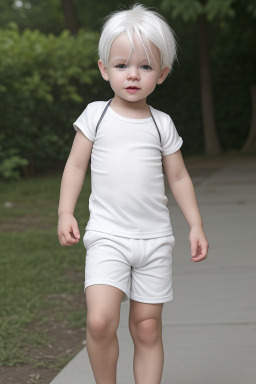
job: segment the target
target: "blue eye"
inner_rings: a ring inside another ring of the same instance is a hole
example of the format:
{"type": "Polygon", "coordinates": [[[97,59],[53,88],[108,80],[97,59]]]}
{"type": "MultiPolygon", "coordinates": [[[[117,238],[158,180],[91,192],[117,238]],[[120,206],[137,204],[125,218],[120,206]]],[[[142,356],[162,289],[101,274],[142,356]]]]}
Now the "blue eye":
{"type": "Polygon", "coordinates": [[[119,64],[115,66],[115,68],[120,69],[125,69],[127,67],[126,64],[119,64]]]}
{"type": "Polygon", "coordinates": [[[152,68],[148,65],[142,65],[141,68],[148,71],[148,70],[152,70],[152,68]]]}

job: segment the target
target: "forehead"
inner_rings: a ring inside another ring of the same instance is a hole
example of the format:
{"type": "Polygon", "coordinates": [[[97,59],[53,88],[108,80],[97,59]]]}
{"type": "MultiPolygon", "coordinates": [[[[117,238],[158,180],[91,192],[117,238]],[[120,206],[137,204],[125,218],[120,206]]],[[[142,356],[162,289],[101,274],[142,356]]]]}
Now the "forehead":
{"type": "Polygon", "coordinates": [[[135,51],[138,56],[141,60],[160,60],[160,56],[158,48],[150,41],[146,39],[142,35],[142,40],[137,36],[133,36],[133,45],[126,33],[122,33],[115,39],[111,46],[109,58],[111,59],[115,58],[124,58],[128,59],[131,55],[131,51],[135,51]]]}

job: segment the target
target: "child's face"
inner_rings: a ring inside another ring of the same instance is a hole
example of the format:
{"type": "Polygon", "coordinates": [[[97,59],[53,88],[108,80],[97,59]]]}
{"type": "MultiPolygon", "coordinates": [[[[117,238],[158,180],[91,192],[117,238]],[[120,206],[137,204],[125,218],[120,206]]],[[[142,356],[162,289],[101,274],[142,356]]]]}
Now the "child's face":
{"type": "Polygon", "coordinates": [[[101,60],[99,62],[99,67],[102,75],[105,80],[109,81],[112,88],[115,94],[115,98],[119,98],[131,102],[146,101],[147,96],[151,94],[155,88],[157,84],[161,84],[165,79],[169,72],[169,68],[161,69],[161,64],[159,50],[153,43],[149,42],[151,48],[149,48],[145,39],[143,41],[147,50],[147,54],[141,42],[138,38],[134,37],[134,46],[132,49],[129,37],[125,34],[121,34],[113,42],[110,50],[108,66],[106,68],[101,60]]]}

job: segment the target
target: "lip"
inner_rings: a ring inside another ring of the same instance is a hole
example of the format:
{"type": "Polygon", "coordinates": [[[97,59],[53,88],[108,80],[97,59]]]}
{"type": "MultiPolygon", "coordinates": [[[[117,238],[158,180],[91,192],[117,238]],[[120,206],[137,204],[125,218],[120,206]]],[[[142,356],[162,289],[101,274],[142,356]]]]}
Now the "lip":
{"type": "Polygon", "coordinates": [[[127,91],[127,92],[132,94],[137,92],[141,89],[135,86],[129,86],[125,88],[127,91]]]}

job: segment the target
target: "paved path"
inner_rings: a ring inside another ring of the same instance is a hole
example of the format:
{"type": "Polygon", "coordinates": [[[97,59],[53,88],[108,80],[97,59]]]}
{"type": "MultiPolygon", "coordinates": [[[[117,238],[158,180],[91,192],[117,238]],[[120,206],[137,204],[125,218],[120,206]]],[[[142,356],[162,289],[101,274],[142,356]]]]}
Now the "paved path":
{"type": "MultiPolygon", "coordinates": [[[[191,171],[204,221],[205,228],[210,244],[209,258],[200,264],[190,261],[188,237],[188,228],[184,219],[170,197],[171,213],[176,239],[173,267],[174,301],[165,305],[163,317],[164,328],[163,333],[165,352],[165,363],[162,384],[256,384],[256,248],[254,242],[256,235],[256,159],[245,159],[241,161],[230,161],[223,165],[209,168],[203,164],[199,170],[192,166],[191,171]]],[[[129,306],[127,302],[122,305],[120,326],[118,331],[120,347],[120,354],[118,366],[118,384],[133,384],[132,363],[133,348],[127,325],[129,306]]],[[[75,357],[50,384],[95,384],[85,348],[75,357]]]]}

